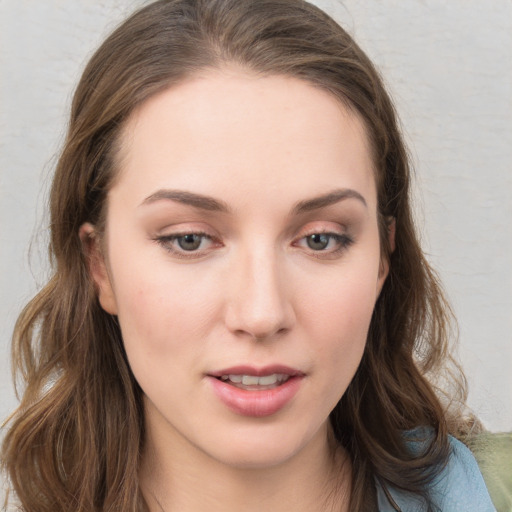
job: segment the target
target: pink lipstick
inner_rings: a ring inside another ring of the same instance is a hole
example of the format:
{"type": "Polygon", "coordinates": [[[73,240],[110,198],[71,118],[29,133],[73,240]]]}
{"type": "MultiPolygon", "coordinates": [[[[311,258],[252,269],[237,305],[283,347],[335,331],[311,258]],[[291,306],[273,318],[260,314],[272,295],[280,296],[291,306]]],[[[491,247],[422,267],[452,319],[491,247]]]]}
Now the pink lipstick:
{"type": "Polygon", "coordinates": [[[288,404],[299,390],[304,374],[296,369],[280,365],[274,365],[261,368],[256,368],[248,366],[236,366],[209,373],[207,377],[212,386],[214,392],[221,402],[236,414],[253,417],[265,417],[276,413],[288,404]]]}

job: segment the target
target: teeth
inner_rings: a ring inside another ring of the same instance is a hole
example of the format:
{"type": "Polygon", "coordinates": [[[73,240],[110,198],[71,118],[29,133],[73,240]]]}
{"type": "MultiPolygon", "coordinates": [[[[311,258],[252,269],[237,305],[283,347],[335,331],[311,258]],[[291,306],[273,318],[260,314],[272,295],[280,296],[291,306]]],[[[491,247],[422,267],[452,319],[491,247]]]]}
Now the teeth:
{"type": "Polygon", "coordinates": [[[288,380],[290,376],[286,374],[273,374],[259,377],[251,375],[239,375],[231,374],[221,376],[221,381],[230,381],[236,384],[241,384],[245,386],[268,386],[284,382],[288,380]]]}
{"type": "Polygon", "coordinates": [[[265,376],[259,378],[258,380],[258,384],[261,385],[270,385],[274,384],[278,381],[278,377],[276,373],[271,375],[265,376]]]}
{"type": "Polygon", "coordinates": [[[243,375],[242,380],[242,384],[245,385],[259,385],[259,377],[255,376],[247,375],[243,375]]]}

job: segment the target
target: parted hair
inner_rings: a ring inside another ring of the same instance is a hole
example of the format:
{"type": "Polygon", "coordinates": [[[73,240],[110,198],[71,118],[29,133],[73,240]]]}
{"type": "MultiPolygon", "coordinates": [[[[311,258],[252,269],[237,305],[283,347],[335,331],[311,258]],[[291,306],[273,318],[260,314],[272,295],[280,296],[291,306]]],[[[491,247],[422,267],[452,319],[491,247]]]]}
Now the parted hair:
{"type": "MultiPolygon", "coordinates": [[[[349,454],[353,470],[350,509],[359,512],[376,510],[376,485],[408,491],[429,502],[428,487],[449,458],[448,432],[460,436],[463,416],[451,411],[436,385],[451,358],[449,349],[451,314],[436,277],[421,250],[411,210],[409,160],[392,101],[371,61],[342,27],[316,7],[302,0],[159,0],[140,9],[114,31],[91,58],[75,91],[67,136],[55,172],[50,195],[52,278],[19,315],[13,337],[13,370],[22,387],[20,406],[6,423],[1,460],[12,493],[24,512],[78,512],[107,511],[140,512],[148,509],[139,487],[138,472],[145,437],[142,394],[127,361],[117,320],[100,307],[79,235],[80,225],[89,221],[101,232],[105,222],[107,196],[120,167],[116,158],[123,127],[135,108],[156,93],[188,79],[204,69],[233,64],[262,76],[278,74],[298,78],[329,92],[363,120],[370,143],[376,181],[382,258],[389,260],[390,271],[374,310],[363,358],[353,380],[329,417],[337,441],[349,454]],[[404,431],[427,426],[424,449],[412,455],[404,438],[404,431]],[[396,227],[394,250],[390,247],[388,230],[396,227]]],[[[465,381],[458,372],[449,394],[464,405],[465,381]]]]}

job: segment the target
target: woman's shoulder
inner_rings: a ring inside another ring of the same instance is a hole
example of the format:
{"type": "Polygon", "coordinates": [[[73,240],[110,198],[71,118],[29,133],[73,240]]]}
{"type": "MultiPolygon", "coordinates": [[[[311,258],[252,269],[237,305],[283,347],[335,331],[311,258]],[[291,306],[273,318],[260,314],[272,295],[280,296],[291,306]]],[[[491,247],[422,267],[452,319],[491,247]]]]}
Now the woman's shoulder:
{"type": "Polygon", "coordinates": [[[492,502],[477,462],[471,451],[461,442],[450,435],[451,455],[447,465],[433,484],[431,494],[434,500],[443,511],[463,511],[494,512],[495,508],[492,502]]]}
{"type": "MultiPolygon", "coordinates": [[[[433,502],[440,511],[445,512],[496,512],[477,462],[471,451],[464,444],[453,437],[449,436],[451,453],[447,464],[432,483],[429,493],[433,502]]],[[[425,504],[418,498],[409,494],[391,488],[387,491],[403,512],[422,512],[426,510],[425,504]]],[[[382,487],[378,486],[379,512],[392,512],[396,510],[387,499],[386,492],[382,487]]],[[[415,441],[410,441],[414,445],[415,441]]]]}

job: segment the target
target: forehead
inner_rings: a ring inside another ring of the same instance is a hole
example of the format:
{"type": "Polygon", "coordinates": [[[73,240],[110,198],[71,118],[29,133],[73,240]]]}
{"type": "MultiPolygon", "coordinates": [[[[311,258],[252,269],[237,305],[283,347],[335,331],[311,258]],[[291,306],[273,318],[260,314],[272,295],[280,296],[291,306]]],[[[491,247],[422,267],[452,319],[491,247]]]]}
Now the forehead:
{"type": "Polygon", "coordinates": [[[301,194],[308,188],[308,195],[320,194],[337,186],[367,190],[374,189],[374,172],[365,128],[359,117],[333,95],[300,79],[284,76],[263,76],[235,69],[209,71],[155,95],[136,109],[126,124],[122,136],[117,185],[129,186],[142,200],[143,194],[162,187],[181,188],[207,194],[224,194],[234,183],[245,186],[243,192],[271,201],[272,190],[301,194]]]}

